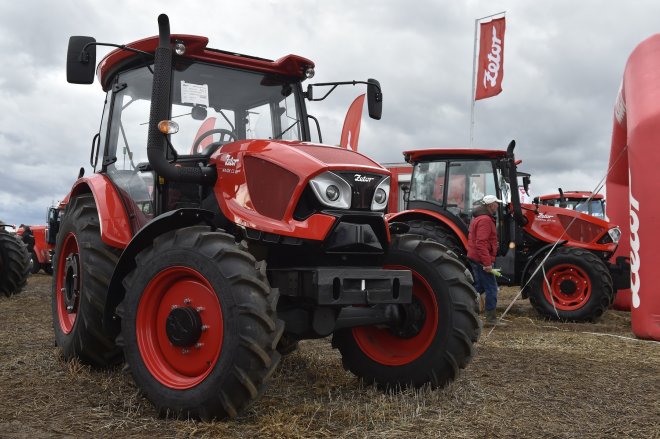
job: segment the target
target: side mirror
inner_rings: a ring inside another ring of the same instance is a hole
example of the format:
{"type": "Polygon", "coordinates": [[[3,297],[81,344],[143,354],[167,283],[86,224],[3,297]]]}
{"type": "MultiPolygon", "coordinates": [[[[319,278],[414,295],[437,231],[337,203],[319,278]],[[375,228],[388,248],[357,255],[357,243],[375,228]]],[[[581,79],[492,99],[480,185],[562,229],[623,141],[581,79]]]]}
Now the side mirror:
{"type": "Polygon", "coordinates": [[[371,78],[367,80],[368,84],[367,89],[367,93],[368,111],[370,117],[376,120],[380,120],[382,113],[382,103],[383,97],[379,81],[371,78]]]}
{"type": "Polygon", "coordinates": [[[67,82],[77,84],[92,84],[94,81],[94,76],[96,64],[96,45],[89,43],[95,43],[96,41],[93,37],[83,36],[72,36],[69,40],[67,55],[67,82]]]}
{"type": "Polygon", "coordinates": [[[523,179],[523,186],[526,192],[529,193],[529,185],[531,182],[531,178],[528,176],[524,176],[523,179]]]}

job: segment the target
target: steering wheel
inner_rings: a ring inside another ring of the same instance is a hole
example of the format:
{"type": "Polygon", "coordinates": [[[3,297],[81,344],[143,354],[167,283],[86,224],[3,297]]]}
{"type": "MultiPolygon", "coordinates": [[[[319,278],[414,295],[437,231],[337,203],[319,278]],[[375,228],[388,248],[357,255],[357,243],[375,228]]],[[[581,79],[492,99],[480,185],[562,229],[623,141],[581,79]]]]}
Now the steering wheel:
{"type": "Polygon", "coordinates": [[[238,140],[236,134],[232,131],[226,129],[219,128],[215,129],[212,129],[204,132],[198,136],[193,145],[192,150],[194,154],[198,154],[209,155],[211,154],[220,147],[232,141],[238,140]],[[198,151],[199,146],[204,138],[214,134],[221,134],[220,140],[211,143],[205,147],[202,151],[198,151]],[[225,140],[225,136],[227,136],[227,140],[225,140]]]}

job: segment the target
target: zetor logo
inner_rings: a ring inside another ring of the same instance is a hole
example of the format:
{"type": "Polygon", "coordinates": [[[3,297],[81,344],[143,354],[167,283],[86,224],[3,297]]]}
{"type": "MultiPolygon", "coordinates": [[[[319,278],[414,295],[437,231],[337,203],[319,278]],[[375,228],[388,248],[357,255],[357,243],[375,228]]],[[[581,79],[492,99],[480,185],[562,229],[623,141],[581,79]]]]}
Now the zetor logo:
{"type": "Polygon", "coordinates": [[[364,182],[368,183],[374,180],[376,178],[374,177],[370,177],[364,176],[360,174],[355,174],[355,176],[354,181],[359,182],[364,182]]]}
{"type": "Polygon", "coordinates": [[[486,70],[484,72],[483,84],[484,88],[488,88],[487,80],[491,88],[496,86],[496,84],[500,69],[501,59],[501,53],[502,49],[501,44],[501,39],[496,36],[496,27],[492,27],[492,41],[491,52],[487,56],[489,63],[486,70]]]}
{"type": "Polygon", "coordinates": [[[236,159],[232,157],[229,155],[228,154],[225,160],[225,166],[229,166],[234,167],[239,163],[239,159],[236,159]]]}
{"type": "Polygon", "coordinates": [[[631,255],[630,259],[631,271],[631,282],[632,302],[633,308],[638,308],[640,304],[639,289],[640,291],[641,281],[639,271],[641,263],[639,251],[640,249],[640,237],[638,233],[640,226],[640,222],[638,214],[640,210],[639,202],[633,196],[631,187],[629,187],[630,211],[630,239],[631,255]]]}

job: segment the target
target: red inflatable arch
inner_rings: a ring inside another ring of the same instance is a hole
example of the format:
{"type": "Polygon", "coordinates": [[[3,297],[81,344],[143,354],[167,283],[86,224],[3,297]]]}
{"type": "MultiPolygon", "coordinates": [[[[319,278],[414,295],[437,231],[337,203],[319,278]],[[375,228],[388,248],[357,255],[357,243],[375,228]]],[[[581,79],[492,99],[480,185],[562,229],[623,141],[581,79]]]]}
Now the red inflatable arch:
{"type": "Polygon", "coordinates": [[[611,171],[607,180],[607,215],[610,221],[621,226],[622,235],[619,247],[614,257],[621,256],[630,257],[631,273],[631,290],[618,291],[616,304],[620,308],[630,307],[633,333],[640,338],[660,340],[660,255],[659,247],[660,241],[660,34],[656,34],[639,44],[631,54],[626,65],[622,84],[615,107],[610,162],[611,171]]]}

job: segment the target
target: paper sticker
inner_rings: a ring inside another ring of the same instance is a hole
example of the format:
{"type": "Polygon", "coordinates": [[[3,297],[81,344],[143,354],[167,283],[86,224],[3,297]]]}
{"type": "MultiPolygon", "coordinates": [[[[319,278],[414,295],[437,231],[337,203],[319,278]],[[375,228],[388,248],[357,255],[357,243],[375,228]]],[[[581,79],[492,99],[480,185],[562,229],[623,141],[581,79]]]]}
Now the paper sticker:
{"type": "Polygon", "coordinates": [[[206,107],[210,106],[209,105],[208,90],[208,85],[206,84],[201,85],[189,83],[184,82],[186,81],[181,81],[181,103],[189,103],[202,105],[206,107]]]}

